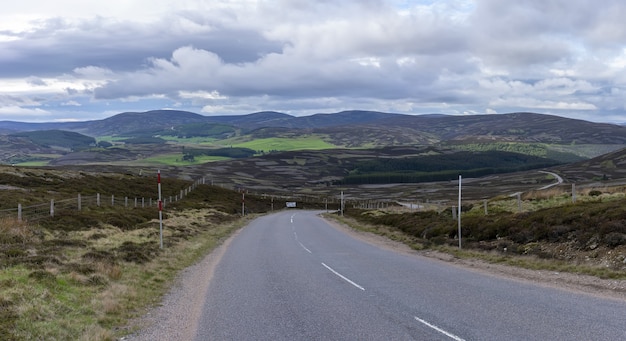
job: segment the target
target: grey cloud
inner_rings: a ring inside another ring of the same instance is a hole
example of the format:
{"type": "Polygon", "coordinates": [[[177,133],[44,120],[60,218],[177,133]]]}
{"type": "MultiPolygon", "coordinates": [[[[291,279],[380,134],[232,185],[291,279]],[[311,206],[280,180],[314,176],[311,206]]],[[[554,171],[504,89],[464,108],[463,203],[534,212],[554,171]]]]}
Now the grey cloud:
{"type": "Polygon", "coordinates": [[[36,99],[25,96],[4,95],[0,94],[0,107],[3,106],[34,106],[39,104],[38,100],[36,99]]]}
{"type": "Polygon", "coordinates": [[[473,34],[478,37],[488,37],[480,47],[484,48],[491,44],[495,45],[508,42],[512,45],[517,41],[525,45],[534,40],[540,46],[549,46],[554,43],[560,41],[562,45],[571,44],[574,49],[585,45],[591,48],[609,48],[621,50],[626,41],[626,27],[623,23],[623,19],[626,15],[626,8],[622,0],[609,0],[598,2],[583,0],[541,0],[519,1],[477,0],[476,9],[470,19],[470,25],[474,30],[473,34]]]}
{"type": "Polygon", "coordinates": [[[181,18],[177,16],[171,16],[148,26],[126,22],[116,22],[99,18],[83,21],[78,24],[69,23],[59,18],[46,20],[35,31],[21,34],[20,39],[0,42],[0,63],[4,66],[0,71],[0,77],[22,77],[34,74],[41,77],[66,73],[78,67],[93,66],[102,67],[117,71],[127,71],[136,69],[146,62],[148,57],[165,58],[175,49],[181,46],[190,44],[214,52],[227,61],[237,63],[254,60],[261,54],[280,50],[282,44],[269,41],[258,32],[249,29],[233,27],[191,34],[175,26],[171,21],[181,18]]]}
{"type": "Polygon", "coordinates": [[[46,86],[47,84],[45,81],[40,78],[32,76],[26,79],[26,82],[31,85],[36,86],[46,86]]]}
{"type": "Polygon", "coordinates": [[[239,97],[264,95],[299,98],[311,96],[316,97],[339,97],[343,96],[374,97],[392,99],[420,96],[427,92],[438,91],[437,82],[442,71],[468,72],[476,67],[466,62],[458,62],[455,57],[435,59],[422,56],[413,59],[411,63],[400,66],[395,58],[382,58],[377,61],[378,65],[362,65],[352,60],[340,59],[324,62],[304,60],[288,53],[267,55],[253,63],[237,64],[227,63],[211,52],[191,47],[185,47],[176,50],[170,59],[153,59],[150,66],[141,71],[130,73],[116,81],[110,82],[94,91],[96,98],[109,99],[158,94],[170,94],[178,90],[195,91],[217,91],[222,95],[239,97]]]}
{"type": "Polygon", "coordinates": [[[97,88],[69,87],[62,102],[92,95],[96,103],[117,103],[116,99],[150,102],[151,98],[163,98],[164,105],[184,107],[190,105],[204,106],[206,111],[249,112],[258,110],[311,111],[318,109],[387,108],[410,112],[474,112],[518,110],[524,106],[546,110],[588,110],[594,107],[615,110],[623,106],[626,71],[618,69],[625,62],[626,26],[621,23],[626,11],[622,0],[605,0],[601,5],[585,0],[531,0],[514,2],[497,0],[475,0],[475,7],[465,6],[465,1],[432,2],[430,7],[407,8],[401,15],[387,0],[346,1],[275,0],[259,2],[256,8],[225,8],[191,12],[173,12],[152,23],[144,24],[100,18],[71,22],[60,19],[43,20],[35,30],[20,34],[19,39],[0,41],[0,77],[29,77],[32,85],[43,85],[42,78],[87,78],[91,82],[110,80],[97,88]],[[221,96],[185,97],[181,92],[215,92],[221,96]]]}

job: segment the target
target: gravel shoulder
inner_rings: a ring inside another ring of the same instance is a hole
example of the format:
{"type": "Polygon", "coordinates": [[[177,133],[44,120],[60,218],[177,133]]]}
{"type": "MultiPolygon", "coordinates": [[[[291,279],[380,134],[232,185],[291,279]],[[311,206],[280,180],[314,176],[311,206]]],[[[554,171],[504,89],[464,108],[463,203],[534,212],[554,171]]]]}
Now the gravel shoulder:
{"type": "Polygon", "coordinates": [[[207,291],[217,265],[230,243],[241,230],[238,230],[213,251],[196,264],[187,268],[180,273],[174,284],[159,306],[155,307],[142,317],[131,322],[131,325],[140,330],[132,334],[124,337],[119,340],[127,341],[194,340],[204,304],[207,291]]]}
{"type": "MultiPolygon", "coordinates": [[[[154,308],[145,315],[131,323],[138,331],[119,340],[127,341],[184,340],[194,340],[208,288],[215,269],[225,251],[232,240],[239,233],[236,232],[200,262],[182,271],[175,283],[163,300],[160,306],[154,308]]],[[[493,264],[474,259],[460,259],[448,254],[431,250],[425,251],[416,251],[406,245],[375,234],[356,230],[332,220],[324,219],[332,226],[356,238],[380,247],[407,254],[426,257],[439,262],[443,262],[469,270],[483,273],[487,275],[507,278],[511,280],[531,282],[535,284],[611,299],[626,300],[626,280],[607,280],[585,275],[539,270],[532,270],[498,264],[493,264]]]]}

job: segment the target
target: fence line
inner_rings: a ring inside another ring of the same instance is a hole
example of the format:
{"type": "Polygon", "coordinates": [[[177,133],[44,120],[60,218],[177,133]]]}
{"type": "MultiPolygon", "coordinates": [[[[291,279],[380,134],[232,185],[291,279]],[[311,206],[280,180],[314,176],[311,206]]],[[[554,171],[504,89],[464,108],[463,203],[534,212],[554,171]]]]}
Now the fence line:
{"type": "MultiPolygon", "coordinates": [[[[118,207],[130,209],[137,208],[158,208],[158,200],[150,197],[133,197],[113,195],[102,195],[98,193],[94,195],[86,196],[78,194],[73,198],[58,200],[53,199],[49,202],[26,206],[19,204],[14,208],[0,210],[0,218],[16,218],[20,221],[25,220],[32,221],[47,218],[64,211],[80,211],[85,208],[100,207],[118,207]]],[[[366,209],[390,209],[393,204],[399,203],[407,210],[433,210],[442,211],[450,208],[445,201],[411,201],[400,203],[405,200],[345,198],[345,204],[350,203],[352,207],[366,209]]],[[[241,185],[222,183],[215,183],[212,179],[208,184],[229,189],[243,191],[250,194],[272,200],[272,210],[274,206],[274,200],[278,200],[310,202],[324,202],[328,205],[338,203],[339,199],[335,196],[319,196],[296,193],[286,194],[251,193],[241,185]]],[[[208,183],[203,177],[180,191],[176,195],[163,197],[163,207],[182,200],[200,185],[208,183]]],[[[487,198],[482,203],[486,215],[488,213],[488,206],[492,206],[487,198]]],[[[519,212],[523,211],[521,198],[516,194],[519,212]]],[[[576,200],[575,187],[572,187],[572,201],[576,200]]],[[[157,194],[155,185],[155,196],[157,194]]]]}
{"type": "MultiPolygon", "coordinates": [[[[50,217],[63,211],[80,211],[85,208],[94,207],[119,207],[128,209],[137,208],[145,208],[158,207],[158,199],[139,197],[117,196],[115,195],[105,196],[99,193],[89,196],[84,196],[78,193],[75,198],[58,200],[52,199],[49,202],[25,206],[19,203],[16,208],[0,210],[0,218],[14,218],[21,222],[24,220],[34,221],[50,217]]],[[[205,178],[193,182],[190,186],[181,190],[179,194],[163,199],[163,207],[170,204],[182,200],[200,185],[205,183],[205,178]]]]}

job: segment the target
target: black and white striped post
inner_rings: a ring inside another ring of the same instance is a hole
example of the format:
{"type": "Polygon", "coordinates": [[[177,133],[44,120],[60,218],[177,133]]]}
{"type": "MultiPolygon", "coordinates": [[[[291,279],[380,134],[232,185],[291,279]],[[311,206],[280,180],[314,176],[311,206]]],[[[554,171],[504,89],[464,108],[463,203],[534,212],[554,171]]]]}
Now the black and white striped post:
{"type": "Polygon", "coordinates": [[[159,216],[160,236],[160,248],[163,249],[163,224],[162,207],[163,209],[161,190],[161,174],[159,169],[157,173],[158,183],[158,202],[159,216]]]}

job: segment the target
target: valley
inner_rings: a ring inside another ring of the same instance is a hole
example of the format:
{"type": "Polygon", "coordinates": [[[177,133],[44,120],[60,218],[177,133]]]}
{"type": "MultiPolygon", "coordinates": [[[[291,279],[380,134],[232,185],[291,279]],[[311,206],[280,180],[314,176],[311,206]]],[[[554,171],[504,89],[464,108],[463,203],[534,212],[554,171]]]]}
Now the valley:
{"type": "MultiPolygon", "coordinates": [[[[369,199],[378,196],[416,197],[421,192],[437,193],[460,174],[467,178],[491,175],[480,183],[494,185],[486,193],[469,196],[479,199],[509,192],[509,186],[514,192],[532,189],[545,180],[530,170],[556,166],[569,182],[613,181],[625,177],[618,164],[623,161],[619,154],[626,146],[626,127],[588,122],[532,113],[462,116],[429,115],[413,116],[375,112],[354,111],[298,117],[275,112],[262,112],[239,116],[204,116],[188,112],[161,110],[138,113],[122,113],[100,121],[39,124],[34,123],[0,122],[0,130],[7,133],[0,137],[0,159],[4,164],[77,169],[84,168],[106,171],[137,171],[143,169],[163,168],[173,175],[188,178],[207,176],[217,183],[261,192],[292,193],[327,195],[337,192],[337,185],[355,189],[352,195],[369,199]],[[410,159],[422,163],[440,163],[444,160],[457,160],[445,168],[419,175],[415,168],[375,171],[365,174],[358,168],[369,162],[390,163],[410,159]],[[499,151],[524,155],[516,167],[499,165],[499,151]],[[480,161],[470,170],[463,163],[461,153],[474,160],[484,158],[486,164],[481,166],[480,161]],[[619,153],[593,165],[584,161],[612,153],[619,153]],[[499,173],[519,173],[520,179],[508,185],[510,175],[493,176],[499,173]],[[402,183],[401,194],[395,193],[396,183],[402,183]],[[530,162],[531,157],[544,159],[530,162]],[[395,189],[386,192],[380,188],[395,189]]],[[[449,195],[435,196],[431,200],[449,200],[449,195]]]]}
{"type": "Polygon", "coordinates": [[[155,111],[142,113],[123,113],[101,121],[43,124],[0,122],[0,147],[0,259],[0,333],[20,339],[30,335],[66,339],[81,335],[83,339],[110,340],[133,331],[128,321],[146,312],[173,284],[177,273],[200,259],[253,218],[284,208],[286,202],[296,202],[298,208],[328,210],[327,218],[345,224],[344,228],[400,243],[421,254],[475,267],[507,267],[506,274],[523,273],[525,278],[545,277],[535,270],[568,273],[567,280],[588,292],[599,290],[587,276],[602,279],[602,290],[623,297],[626,273],[626,127],[593,123],[531,113],[458,117],[428,115],[421,117],[358,111],[300,117],[271,112],[237,116],[206,117],[188,112],[155,111]],[[165,203],[165,249],[158,248],[159,224],[156,214],[156,170],[163,174],[163,196],[168,199],[185,195],[183,200],[165,203]],[[463,250],[457,248],[458,176],[462,175],[463,250]],[[345,201],[343,215],[337,214],[342,196],[345,201]],[[30,300],[32,292],[49,299],[30,300]],[[47,211],[54,206],[54,217],[47,211]]]}

